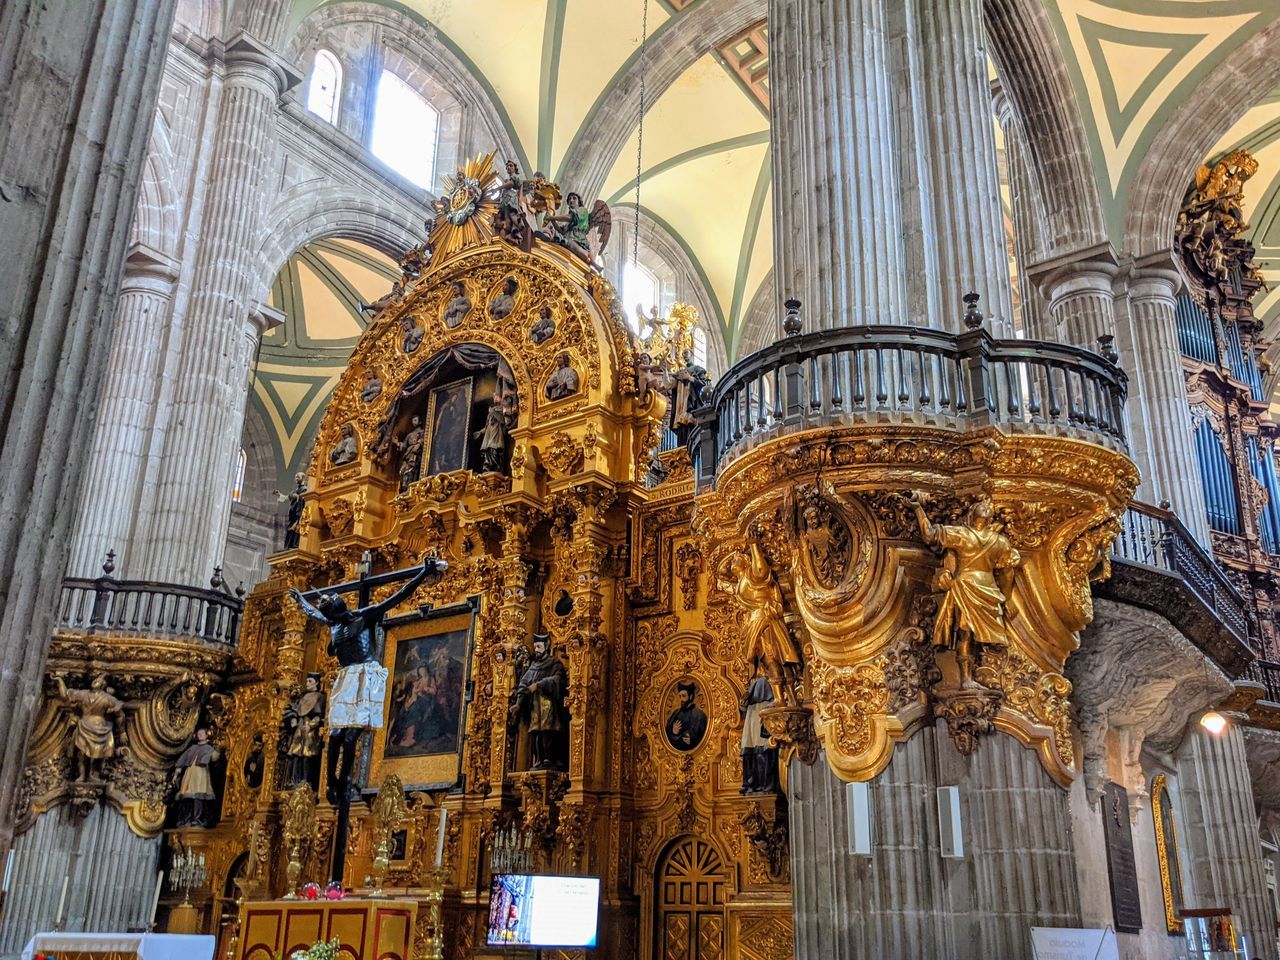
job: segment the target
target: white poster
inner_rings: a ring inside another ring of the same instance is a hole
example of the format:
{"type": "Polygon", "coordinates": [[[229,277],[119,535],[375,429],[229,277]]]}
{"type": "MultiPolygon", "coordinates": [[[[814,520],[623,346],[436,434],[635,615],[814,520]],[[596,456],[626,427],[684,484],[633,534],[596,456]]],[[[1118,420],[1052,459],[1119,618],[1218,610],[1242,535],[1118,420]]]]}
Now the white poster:
{"type": "Polygon", "coordinates": [[[1115,932],[1110,929],[1051,928],[1032,927],[1031,932],[1033,960],[1120,960],[1115,932]]]}

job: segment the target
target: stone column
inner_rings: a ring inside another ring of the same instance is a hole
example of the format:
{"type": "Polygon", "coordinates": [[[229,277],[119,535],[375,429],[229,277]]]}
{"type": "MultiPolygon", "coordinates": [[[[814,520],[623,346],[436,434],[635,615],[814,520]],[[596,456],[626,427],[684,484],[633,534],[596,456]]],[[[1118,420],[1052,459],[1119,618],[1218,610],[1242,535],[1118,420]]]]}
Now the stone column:
{"type": "Polygon", "coordinates": [[[1180,282],[1177,272],[1170,268],[1141,270],[1130,280],[1128,302],[1132,342],[1131,362],[1125,366],[1138,395],[1128,403],[1131,449],[1143,477],[1136,498],[1149,504],[1166,500],[1195,538],[1208,548],[1210,542],[1205,504],[1190,425],[1189,406],[1178,338],[1175,311],[1175,293],[1180,282]]]}
{"type": "Polygon", "coordinates": [[[178,264],[168,256],[136,243],[127,255],[110,354],[107,360],[102,392],[67,569],[70,576],[97,577],[106,551],[116,551],[118,576],[128,577],[132,534],[152,431],[154,410],[165,352],[166,329],[178,264]]]}
{"type": "Polygon", "coordinates": [[[1047,219],[1039,189],[1030,166],[1026,134],[1009,98],[998,82],[993,87],[993,106],[1004,136],[1004,173],[1010,193],[1014,252],[1018,273],[1022,328],[1027,338],[1054,339],[1047,321],[1047,307],[1037,285],[1029,276],[1031,265],[1037,261],[1042,245],[1040,229],[1047,219]]]}
{"type": "Polygon", "coordinates": [[[1275,913],[1265,880],[1262,848],[1240,721],[1246,718],[1236,715],[1220,735],[1214,736],[1196,723],[1178,755],[1179,793],[1185,826],[1179,833],[1186,838],[1187,872],[1194,887],[1194,904],[1231,907],[1238,933],[1248,937],[1249,956],[1276,960],[1275,913]]]}
{"type": "Polygon", "coordinates": [[[231,487],[247,392],[246,376],[251,355],[245,318],[256,310],[251,285],[259,267],[254,261],[270,177],[277,102],[285,90],[298,79],[276,56],[251,37],[241,33],[226,46],[227,71],[210,173],[210,184],[203,219],[205,230],[196,263],[171,416],[172,426],[166,434],[155,505],[141,557],[145,578],[192,584],[202,583],[220,559],[225,539],[231,487]]]}
{"type": "Polygon", "coordinates": [[[0,201],[0,418],[0,775],[0,851],[10,845],[14,799],[45,660],[50,624],[66,562],[72,524],[103,367],[106,360],[119,279],[176,0],[92,0],[52,4],[28,0],[10,0],[0,6],[0,201]]]}
{"type": "Polygon", "coordinates": [[[909,0],[905,5],[906,34],[900,82],[904,95],[904,123],[909,126],[919,190],[919,230],[912,238],[927,248],[916,259],[923,267],[928,290],[927,306],[931,325],[960,330],[962,311],[956,306],[965,292],[972,290],[981,295],[983,312],[992,316],[988,329],[997,337],[1012,336],[1013,322],[1007,246],[1003,222],[981,0],[909,0]]]}
{"type": "Polygon", "coordinates": [[[778,297],[802,300],[807,330],[859,324],[907,322],[893,110],[886,59],[885,0],[770,0],[769,13],[775,263],[778,297]]]}
{"type": "MultiPolygon", "coordinates": [[[[1111,284],[1116,271],[1114,265],[1099,259],[1086,259],[1071,262],[1053,269],[1041,279],[1039,284],[1048,303],[1049,322],[1040,331],[1045,338],[1097,350],[1099,336],[1116,334],[1115,299],[1111,284]]],[[[1131,355],[1123,355],[1122,365],[1130,370],[1131,355]]]]}
{"type": "Polygon", "coordinates": [[[864,957],[998,957],[1008,960],[1030,957],[1028,926],[1079,926],[1080,908],[1074,868],[1067,793],[1050,781],[1033,753],[1003,733],[984,738],[972,758],[959,755],[943,727],[924,730],[897,746],[889,767],[870,784],[871,857],[849,855],[847,787],[832,774],[823,756],[811,767],[794,760],[788,777],[796,957],[847,960],[864,957]],[[959,786],[966,857],[954,860],[941,858],[935,789],[942,784],[959,786]]]}

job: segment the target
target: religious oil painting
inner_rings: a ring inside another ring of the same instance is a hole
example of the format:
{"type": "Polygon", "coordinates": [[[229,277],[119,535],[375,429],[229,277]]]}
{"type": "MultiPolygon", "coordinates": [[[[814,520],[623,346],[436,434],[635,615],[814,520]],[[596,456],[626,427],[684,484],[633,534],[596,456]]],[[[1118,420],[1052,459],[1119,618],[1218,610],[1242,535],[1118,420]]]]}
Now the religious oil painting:
{"type": "Polygon", "coordinates": [[[665,733],[668,744],[681,753],[695,750],[702,742],[707,731],[708,717],[699,701],[701,692],[698,682],[692,677],[687,676],[680,679],[668,696],[667,714],[665,724],[665,733]]]}
{"type": "Polygon", "coordinates": [[[471,377],[434,388],[431,392],[428,410],[428,454],[426,476],[466,469],[466,464],[473,383],[471,377]]]}
{"type": "Polygon", "coordinates": [[[390,670],[383,729],[378,733],[374,758],[381,775],[395,772],[407,784],[451,784],[456,780],[465,722],[473,618],[470,604],[433,613],[425,617],[415,614],[387,624],[386,663],[390,670]]]}

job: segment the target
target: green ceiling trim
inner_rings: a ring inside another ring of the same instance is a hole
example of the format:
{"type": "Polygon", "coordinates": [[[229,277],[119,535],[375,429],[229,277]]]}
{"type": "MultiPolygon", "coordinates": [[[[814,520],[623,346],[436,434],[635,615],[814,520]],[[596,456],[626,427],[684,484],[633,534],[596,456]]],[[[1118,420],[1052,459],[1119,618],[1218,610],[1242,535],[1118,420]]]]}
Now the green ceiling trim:
{"type": "Polygon", "coordinates": [[[772,182],[771,151],[766,151],[759,172],[750,205],[739,256],[730,311],[730,327],[733,339],[731,344],[726,338],[726,348],[732,354],[736,354],[742,327],[742,313],[746,284],[765,204],[772,182]]]}
{"type": "MultiPolygon", "coordinates": [[[[683,164],[713,154],[769,143],[770,133],[766,130],[713,142],[696,147],[673,156],[644,171],[641,176],[642,183],[683,164]]],[[[628,185],[617,190],[606,202],[611,205],[622,202],[627,195],[635,190],[635,181],[629,181],[628,185]]]]}
{"type": "MultiPolygon", "coordinates": [[[[591,135],[591,131],[607,97],[637,63],[643,50],[638,46],[610,79],[597,96],[577,130],[562,157],[560,166],[554,179],[567,189],[574,189],[575,185],[562,183],[565,172],[563,165],[565,160],[574,154],[582,140],[591,135]]],[[[684,11],[672,11],[672,16],[649,35],[649,43],[653,43],[667,30],[677,23],[690,7],[686,7],[684,11]]],[[[592,0],[592,2],[619,2],[619,0],[592,0]]],[[[646,112],[652,107],[654,100],[645,105],[646,112]]]]}
{"type": "MultiPolygon", "coordinates": [[[[644,215],[663,229],[673,241],[679,245],[693,267],[705,290],[708,298],[716,314],[716,320],[725,344],[729,342],[728,330],[722,308],[715,291],[700,261],[681,233],[662,217],[642,204],[638,207],[644,215]]],[[[621,204],[634,210],[636,205],[632,203],[621,204]]]]}
{"type": "Polygon", "coordinates": [[[713,55],[718,63],[727,73],[741,91],[756,108],[767,121],[771,121],[770,111],[760,100],[756,94],[745,81],[739,72],[733,68],[717,50],[712,50],[713,55]]]}
{"type": "Polygon", "coordinates": [[[1108,123],[1113,139],[1121,140],[1133,119],[1146,103],[1155,87],[1159,85],[1182,59],[1203,39],[1203,34],[1151,33],[1117,27],[1097,22],[1080,16],[1077,20],[1095,72],[1098,78],[1108,123]],[[1105,40],[1125,46],[1167,50],[1165,55],[1133,93],[1125,106],[1120,105],[1110,65],[1100,44],[1105,40]]]}
{"type": "Polygon", "coordinates": [[[377,273],[388,281],[388,287],[402,276],[396,264],[388,263],[384,257],[373,255],[330,238],[310,242],[309,246],[321,252],[328,253],[377,273]]]}
{"type": "Polygon", "coordinates": [[[546,21],[544,27],[541,66],[538,139],[537,150],[537,170],[544,172],[550,167],[552,157],[559,71],[568,0],[547,0],[546,21]]]}
{"type": "Polygon", "coordinates": [[[270,302],[285,315],[285,322],[279,327],[269,332],[263,339],[263,344],[287,346],[297,343],[298,333],[296,327],[305,323],[305,308],[302,297],[298,295],[299,281],[295,256],[289,258],[273,280],[270,302]]]}
{"type": "Polygon", "coordinates": [[[255,378],[256,384],[261,388],[260,393],[264,394],[270,399],[272,408],[278,413],[287,433],[293,434],[299,425],[301,416],[319,393],[334,380],[333,373],[324,376],[316,375],[309,376],[301,373],[284,373],[259,369],[255,378]],[[308,389],[296,406],[292,411],[277,389],[277,383],[294,383],[307,385],[308,389]]]}

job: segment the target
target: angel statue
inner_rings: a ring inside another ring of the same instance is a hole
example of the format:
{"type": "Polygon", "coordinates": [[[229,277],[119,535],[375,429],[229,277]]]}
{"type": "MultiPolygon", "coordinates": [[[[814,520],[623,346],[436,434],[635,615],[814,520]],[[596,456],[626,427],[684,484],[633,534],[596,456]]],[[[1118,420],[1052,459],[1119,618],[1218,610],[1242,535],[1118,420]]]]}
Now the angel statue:
{"type": "Polygon", "coordinates": [[[945,592],[935,620],[933,639],[934,646],[953,648],[960,670],[962,687],[972,685],[973,644],[1008,647],[1007,619],[1011,615],[1007,608],[1015,571],[1022,562],[1021,556],[1001,531],[990,499],[980,498],[969,509],[965,524],[932,524],[925,511],[926,494],[914,493],[910,501],[926,543],[944,552],[942,562],[934,577],[934,590],[945,592]]]}
{"type": "Polygon", "coordinates": [[[92,782],[99,779],[103,762],[117,755],[120,749],[116,735],[117,724],[123,720],[125,704],[114,696],[114,690],[108,686],[107,676],[100,674],[94,676],[88,689],[68,688],[62,675],[53,674],[58,700],[67,707],[73,732],[72,747],[77,763],[79,782],[92,782]]]}
{"type": "Polygon", "coordinates": [[[612,220],[610,210],[604,201],[596,200],[589,214],[585,209],[582,198],[577,192],[570,192],[566,197],[567,212],[564,216],[548,216],[545,222],[555,230],[555,240],[577,255],[594,268],[599,268],[597,261],[610,236],[612,220]]]}
{"type": "Polygon", "coordinates": [[[732,595],[740,609],[745,613],[744,632],[748,663],[760,667],[772,687],[775,700],[786,706],[797,706],[795,687],[801,668],[801,658],[785,622],[782,595],[759,545],[753,541],[746,556],[738,552],[729,558],[720,579],[720,587],[732,595]]]}

